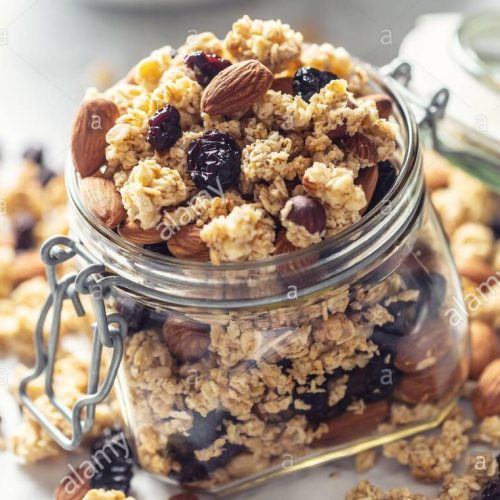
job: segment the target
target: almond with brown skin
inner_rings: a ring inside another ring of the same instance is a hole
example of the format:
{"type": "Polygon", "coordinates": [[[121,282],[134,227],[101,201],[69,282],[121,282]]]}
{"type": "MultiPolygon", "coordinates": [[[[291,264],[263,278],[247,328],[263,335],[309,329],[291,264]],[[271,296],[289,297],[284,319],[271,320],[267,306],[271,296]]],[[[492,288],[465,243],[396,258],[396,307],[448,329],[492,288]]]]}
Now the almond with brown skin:
{"type": "Polygon", "coordinates": [[[161,229],[154,228],[145,230],[141,228],[139,224],[135,222],[125,222],[118,227],[118,233],[125,239],[135,244],[143,246],[144,245],[160,243],[165,240],[161,229]]]}
{"type": "Polygon", "coordinates": [[[205,262],[210,260],[209,250],[206,244],[200,237],[201,228],[194,224],[191,224],[183,227],[169,238],[167,242],[168,249],[172,255],[178,258],[205,262]]]}
{"type": "Polygon", "coordinates": [[[375,102],[378,111],[379,117],[385,119],[389,118],[392,113],[393,107],[392,99],[388,96],[383,94],[369,94],[371,95],[362,96],[359,100],[371,100],[375,102]]]}
{"type": "Polygon", "coordinates": [[[340,415],[326,422],[329,430],[311,445],[316,448],[337,444],[353,438],[358,438],[373,431],[389,417],[390,407],[388,400],[382,400],[376,402],[367,404],[363,414],[357,414],[347,411],[340,415]]]}
{"type": "Polygon", "coordinates": [[[86,207],[108,228],[114,228],[120,224],[126,217],[126,213],[121,198],[114,185],[113,181],[100,177],[89,177],[82,179],[80,184],[80,188],[83,201],[86,207]]]}
{"type": "Polygon", "coordinates": [[[201,107],[202,111],[210,115],[221,115],[230,114],[248,109],[271,88],[273,81],[273,75],[269,69],[259,62],[255,60],[247,60],[230,66],[218,73],[205,89],[202,96],[201,103],[201,107]]]}
{"type": "Polygon", "coordinates": [[[165,323],[163,329],[163,337],[171,353],[179,360],[183,362],[193,362],[199,360],[207,353],[210,342],[210,326],[192,321],[174,318],[169,318],[165,323]]]}
{"type": "Polygon", "coordinates": [[[470,334],[471,352],[471,358],[470,377],[473,379],[478,379],[484,370],[491,362],[500,357],[500,340],[497,336],[493,327],[484,322],[477,320],[471,320],[469,330],[470,334]]]}
{"type": "Polygon", "coordinates": [[[378,151],[375,142],[367,135],[360,133],[356,133],[352,136],[348,135],[340,139],[340,147],[344,149],[352,154],[361,161],[367,165],[375,165],[378,161],[378,151]]]}
{"type": "Polygon", "coordinates": [[[491,278],[495,276],[495,270],[483,259],[476,257],[477,258],[459,259],[457,261],[457,267],[460,275],[468,279],[477,284],[480,284],[486,282],[491,278]]]}
{"type": "Polygon", "coordinates": [[[402,337],[397,344],[397,350],[394,362],[395,366],[404,373],[413,373],[430,367],[439,362],[452,348],[452,337],[448,325],[444,321],[429,321],[416,331],[402,337]]]}
{"type": "Polygon", "coordinates": [[[379,174],[378,166],[373,167],[369,167],[361,169],[355,183],[363,188],[367,202],[365,207],[359,211],[362,216],[365,214],[375,191],[377,185],[379,174]]]}
{"type": "Polygon", "coordinates": [[[500,415],[500,359],[496,359],[489,364],[484,370],[478,381],[476,388],[473,394],[472,401],[475,414],[480,418],[484,418],[489,416],[500,415]]]}
{"type": "Polygon", "coordinates": [[[428,368],[409,374],[404,375],[396,388],[394,395],[397,399],[405,403],[412,404],[435,402],[444,397],[450,396],[454,389],[463,382],[463,377],[462,368],[456,352],[452,351],[439,362],[428,368]]]}
{"type": "Polygon", "coordinates": [[[76,115],[73,125],[71,145],[73,161],[78,171],[82,177],[87,177],[94,174],[105,162],[106,135],[109,130],[115,123],[119,115],[119,111],[117,106],[113,102],[103,98],[96,98],[83,101],[76,115]]]}
{"type": "Polygon", "coordinates": [[[45,266],[41,258],[39,250],[31,250],[29,251],[23,252],[16,255],[14,262],[9,271],[14,287],[24,282],[36,277],[45,275],[45,266]]]}

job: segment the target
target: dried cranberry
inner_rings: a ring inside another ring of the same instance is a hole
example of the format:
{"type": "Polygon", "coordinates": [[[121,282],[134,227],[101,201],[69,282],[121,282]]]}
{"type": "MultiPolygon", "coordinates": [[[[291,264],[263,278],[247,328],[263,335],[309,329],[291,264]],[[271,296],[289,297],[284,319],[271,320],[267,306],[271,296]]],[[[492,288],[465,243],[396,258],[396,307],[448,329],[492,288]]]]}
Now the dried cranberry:
{"type": "Polygon", "coordinates": [[[180,123],[180,115],[177,109],[171,105],[167,105],[164,107],[157,111],[149,121],[149,130],[147,139],[154,149],[161,153],[166,151],[172,147],[182,135],[182,131],[180,123]]]}
{"type": "Polygon", "coordinates": [[[295,95],[300,95],[307,103],[313,95],[317,93],[331,81],[338,79],[337,75],[327,71],[323,71],[310,67],[302,67],[297,70],[292,83],[295,95]]]}
{"type": "Polygon", "coordinates": [[[217,74],[232,64],[231,62],[214,54],[205,53],[201,51],[197,51],[185,57],[185,62],[186,66],[194,71],[194,74],[197,81],[201,86],[206,87],[217,74]]]}
{"type": "Polygon", "coordinates": [[[210,130],[198,139],[192,142],[188,150],[188,170],[191,178],[197,187],[202,190],[211,188],[213,192],[219,194],[221,188],[224,192],[238,181],[241,170],[241,150],[235,140],[227,133],[216,130],[210,130]]]}

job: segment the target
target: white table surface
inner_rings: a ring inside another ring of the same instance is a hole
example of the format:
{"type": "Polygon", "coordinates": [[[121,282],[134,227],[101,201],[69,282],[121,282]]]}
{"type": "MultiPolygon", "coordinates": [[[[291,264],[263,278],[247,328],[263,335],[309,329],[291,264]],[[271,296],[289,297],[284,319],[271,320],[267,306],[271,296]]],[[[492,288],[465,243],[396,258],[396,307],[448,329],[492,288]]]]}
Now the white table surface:
{"type": "MultiPolygon", "coordinates": [[[[377,0],[375,8],[373,0],[274,0],[203,0],[203,6],[174,7],[153,10],[96,8],[75,0],[0,0],[0,144],[5,164],[10,167],[26,145],[39,142],[48,146],[50,163],[57,168],[64,162],[68,148],[68,132],[74,111],[86,86],[90,85],[89,68],[96,63],[108,65],[118,77],[124,74],[133,63],[155,48],[165,44],[179,45],[186,35],[195,31],[211,30],[222,36],[229,28],[230,22],[245,13],[262,18],[280,17],[294,25],[318,25],[317,31],[322,39],[345,45],[353,53],[375,64],[386,63],[396,56],[399,44],[419,14],[439,10],[467,10],[498,5],[498,0],[443,0],[437,3],[432,0],[377,0]],[[382,30],[391,30],[394,42],[388,46],[379,44],[382,30]]],[[[326,500],[340,499],[360,478],[354,471],[352,459],[348,459],[291,477],[232,497],[237,500],[249,499],[326,500]],[[328,478],[333,470],[341,473],[338,479],[328,478]]],[[[67,459],[27,466],[20,465],[10,453],[0,451],[0,499],[50,499],[55,486],[67,471],[67,459]]],[[[432,494],[436,488],[420,484],[413,484],[406,470],[392,461],[381,460],[375,468],[361,476],[384,488],[409,486],[417,492],[432,494]]],[[[139,500],[168,498],[172,491],[140,472],[133,480],[133,494],[139,500]]],[[[19,414],[16,403],[6,392],[6,387],[0,387],[0,413],[4,419],[3,428],[7,433],[18,422],[19,414]]],[[[0,367],[8,376],[14,364],[14,360],[1,360],[0,367]]],[[[73,457],[72,462],[77,463],[81,458],[73,457]]]]}

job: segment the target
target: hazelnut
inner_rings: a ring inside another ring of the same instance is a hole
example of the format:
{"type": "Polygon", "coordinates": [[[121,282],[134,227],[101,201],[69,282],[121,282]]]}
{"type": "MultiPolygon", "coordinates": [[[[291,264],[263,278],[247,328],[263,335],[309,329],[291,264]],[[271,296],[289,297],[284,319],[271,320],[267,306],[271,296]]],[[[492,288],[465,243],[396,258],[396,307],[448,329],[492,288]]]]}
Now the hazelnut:
{"type": "Polygon", "coordinates": [[[191,362],[198,361],[207,353],[210,342],[210,328],[208,325],[191,321],[175,318],[169,318],[165,323],[163,329],[163,337],[171,353],[179,360],[183,362],[191,362]]]}
{"type": "Polygon", "coordinates": [[[295,224],[305,228],[310,234],[321,233],[326,229],[326,213],[324,208],[318,199],[302,195],[292,197],[289,201],[291,204],[291,208],[286,217],[287,219],[295,224]]]}

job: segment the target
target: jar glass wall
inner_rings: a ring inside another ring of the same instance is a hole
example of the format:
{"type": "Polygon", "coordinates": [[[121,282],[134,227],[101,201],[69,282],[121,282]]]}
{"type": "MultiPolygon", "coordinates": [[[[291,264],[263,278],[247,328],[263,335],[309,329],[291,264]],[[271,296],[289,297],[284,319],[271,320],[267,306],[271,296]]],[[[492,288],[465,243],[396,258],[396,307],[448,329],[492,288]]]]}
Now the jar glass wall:
{"type": "Polygon", "coordinates": [[[388,94],[394,102],[393,120],[399,124],[399,146],[392,163],[398,175],[391,189],[362,219],[337,235],[307,249],[259,261],[216,266],[155,255],[118,237],[98,223],[82,204],[74,169],[70,168],[67,175],[72,230],[91,260],[102,264],[115,275],[114,286],[107,300],[109,310],[119,312],[129,325],[117,390],[123,413],[140,464],[147,470],[169,481],[208,492],[235,491],[263,481],[366,449],[437,425],[449,412],[467,375],[466,321],[460,285],[443,233],[424,190],[421,152],[416,124],[403,102],[390,86],[373,73],[374,91],[388,94]]]}
{"type": "Polygon", "coordinates": [[[460,311],[460,290],[443,236],[430,204],[426,200],[419,227],[369,273],[346,289],[328,289],[312,299],[291,301],[270,310],[231,310],[210,316],[157,308],[152,311],[127,295],[118,293],[114,298],[116,309],[126,317],[130,326],[119,383],[121,403],[136,446],[138,458],[144,468],[173,481],[211,491],[237,487],[329,460],[436,424],[446,414],[467,375],[467,349],[465,325],[460,311]]]}

